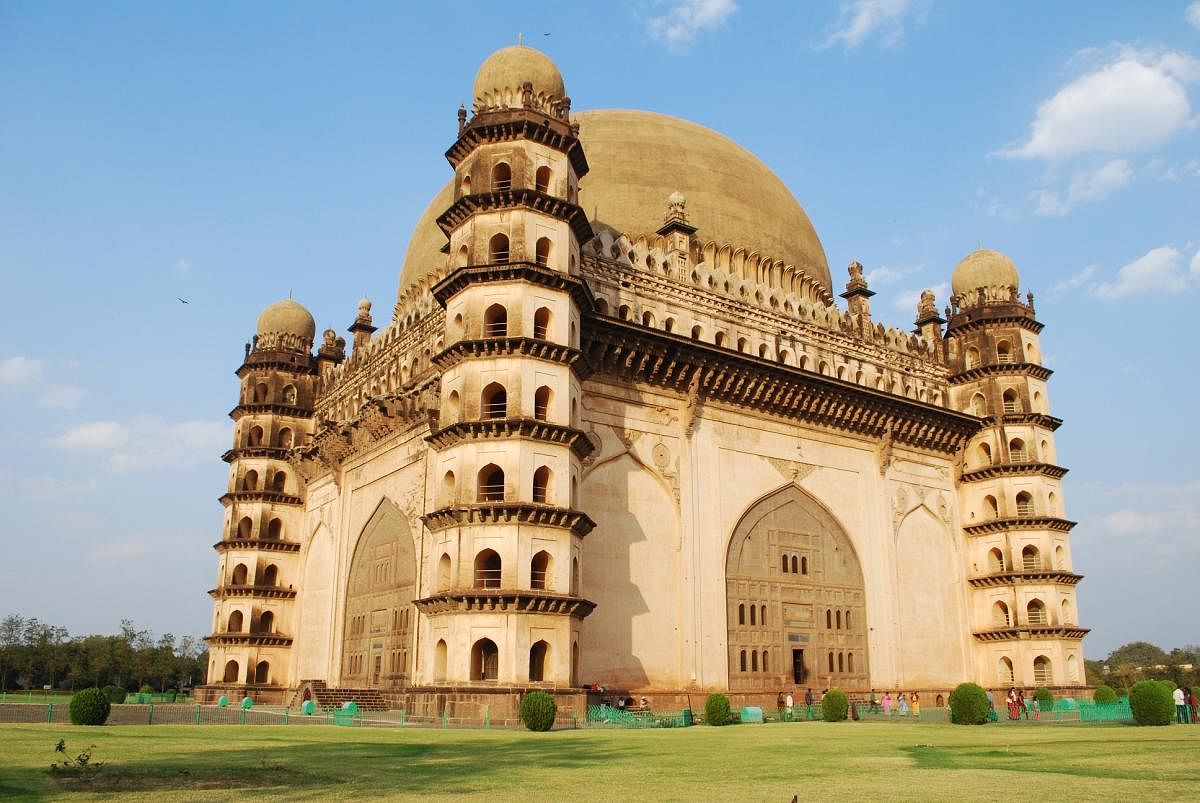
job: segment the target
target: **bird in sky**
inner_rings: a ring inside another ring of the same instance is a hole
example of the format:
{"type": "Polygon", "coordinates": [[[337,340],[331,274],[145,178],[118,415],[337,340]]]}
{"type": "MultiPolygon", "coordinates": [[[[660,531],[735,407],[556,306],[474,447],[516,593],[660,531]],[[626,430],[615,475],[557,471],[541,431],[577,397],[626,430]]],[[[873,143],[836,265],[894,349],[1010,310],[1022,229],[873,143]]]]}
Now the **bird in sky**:
{"type": "Polygon", "coordinates": [[[190,303],[189,302],[181,297],[177,297],[177,299],[180,303],[185,304],[185,305],[190,303]]]}

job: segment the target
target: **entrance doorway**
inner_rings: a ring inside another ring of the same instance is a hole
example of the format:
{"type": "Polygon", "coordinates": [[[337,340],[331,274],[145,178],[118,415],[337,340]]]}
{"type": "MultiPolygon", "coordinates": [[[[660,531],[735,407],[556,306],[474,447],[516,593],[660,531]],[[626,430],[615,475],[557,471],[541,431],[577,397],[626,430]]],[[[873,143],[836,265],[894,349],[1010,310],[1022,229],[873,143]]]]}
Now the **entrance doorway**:
{"type": "Polygon", "coordinates": [[[802,685],[806,682],[807,676],[804,659],[804,649],[792,649],[792,657],[793,677],[795,685],[802,685]]]}

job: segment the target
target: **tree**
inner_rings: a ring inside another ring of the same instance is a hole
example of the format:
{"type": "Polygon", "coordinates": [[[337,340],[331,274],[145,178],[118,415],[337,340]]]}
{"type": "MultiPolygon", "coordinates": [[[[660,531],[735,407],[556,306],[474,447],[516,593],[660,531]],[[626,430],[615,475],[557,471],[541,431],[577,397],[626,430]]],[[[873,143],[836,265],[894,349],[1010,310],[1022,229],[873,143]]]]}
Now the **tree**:
{"type": "Polygon", "coordinates": [[[1136,641],[1122,646],[1110,653],[1106,662],[1111,666],[1129,664],[1135,667],[1148,668],[1169,663],[1167,654],[1160,648],[1150,643],[1142,641],[1136,641]]]}

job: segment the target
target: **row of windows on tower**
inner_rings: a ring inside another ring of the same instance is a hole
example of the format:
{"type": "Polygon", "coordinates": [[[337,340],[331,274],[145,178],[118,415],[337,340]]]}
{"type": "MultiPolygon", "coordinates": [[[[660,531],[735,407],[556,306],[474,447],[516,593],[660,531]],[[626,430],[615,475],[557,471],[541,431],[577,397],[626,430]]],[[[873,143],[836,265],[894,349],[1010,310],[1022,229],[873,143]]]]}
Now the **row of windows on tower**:
{"type": "MultiPolygon", "coordinates": [[[[531,261],[528,254],[512,254],[509,236],[503,233],[496,233],[488,240],[488,262],[492,264],[507,264],[511,262],[530,261],[541,267],[557,267],[554,242],[549,238],[545,237],[538,238],[535,242],[531,261]],[[524,255],[524,260],[520,259],[524,255]]],[[[457,252],[456,267],[464,267],[471,264],[470,249],[464,243],[457,252]]]]}
{"type": "MultiPolygon", "coordinates": [[[[1047,656],[1042,655],[1034,658],[1033,665],[1033,678],[1035,686],[1044,687],[1054,686],[1052,663],[1047,656]]],[[[997,681],[1000,686],[1007,687],[1013,686],[1015,681],[1013,663],[1007,656],[999,658],[997,669],[997,681]]],[[[1074,655],[1067,657],[1067,683],[1078,683],[1078,661],[1074,655]]]]}
{"type": "MultiPolygon", "coordinates": [[[[499,649],[491,639],[485,637],[476,640],[472,645],[470,653],[470,680],[494,681],[498,679],[499,657],[499,649]]],[[[546,640],[539,640],[529,647],[526,679],[532,682],[542,682],[551,678],[548,671],[551,666],[552,647],[546,640]]],[[[439,639],[434,648],[434,682],[446,681],[450,657],[447,642],[443,639],[439,639]]],[[[577,685],[578,643],[572,643],[569,685],[577,685]]]]}
{"type": "MultiPolygon", "coordinates": [[[[510,333],[510,327],[508,318],[507,309],[503,304],[496,303],[489,306],[484,312],[483,325],[483,336],[487,338],[496,337],[507,337],[510,333]]],[[[532,331],[532,338],[543,340],[547,339],[551,321],[552,313],[548,307],[540,307],[534,312],[532,331]]],[[[454,322],[456,329],[461,332],[463,327],[463,319],[461,314],[455,316],[454,322]]]]}
{"type": "MultiPolygon", "coordinates": [[[[495,164],[491,171],[491,190],[495,192],[506,192],[511,190],[513,186],[513,173],[511,167],[508,163],[502,161],[495,164]]],[[[543,165],[538,167],[534,173],[534,188],[537,192],[549,193],[553,184],[554,178],[552,169],[548,166],[543,165]]],[[[463,195],[471,194],[473,188],[471,175],[467,172],[462,179],[461,188],[463,195]]]]}
{"type": "Polygon", "coordinates": [[[247,403],[263,404],[275,402],[286,405],[295,405],[297,400],[297,390],[294,384],[287,384],[274,393],[269,385],[264,382],[259,382],[252,385],[248,384],[243,387],[243,400],[247,403]]]}
{"type": "MultiPolygon", "coordinates": [[[[390,617],[390,632],[405,632],[408,628],[410,617],[410,613],[408,609],[392,609],[390,617]]],[[[358,636],[367,635],[368,616],[364,615],[351,616],[348,627],[348,636],[358,636]]],[[[370,628],[370,635],[375,635],[387,632],[388,626],[387,621],[373,621],[370,628]]]]}
{"type": "MultiPolygon", "coordinates": [[[[504,470],[495,464],[488,464],[478,471],[475,493],[475,501],[479,503],[492,503],[508,501],[509,497],[504,470]]],[[[553,471],[547,466],[541,466],[533,472],[529,499],[536,504],[554,504],[553,485],[553,471]]],[[[453,505],[457,500],[457,486],[456,477],[453,471],[447,471],[443,478],[442,496],[444,505],[453,505]]],[[[576,481],[572,478],[572,497],[570,501],[571,506],[575,506],[576,481]]]]}
{"type": "Polygon", "coordinates": [[[233,586],[246,586],[250,585],[262,587],[276,587],[278,583],[279,570],[275,564],[269,564],[264,567],[260,567],[256,572],[252,583],[247,566],[242,563],[237,563],[229,576],[229,584],[233,586]]]}
{"type": "MultiPolygon", "coordinates": [[[[1028,625],[1038,625],[1042,626],[1054,624],[1046,605],[1042,600],[1036,598],[1029,601],[1026,606],[1024,623],[1028,625]]],[[[1009,605],[1002,601],[996,601],[992,608],[993,626],[1003,628],[1011,627],[1016,624],[1011,617],[1009,605]]],[[[1061,624],[1074,624],[1070,600],[1062,600],[1060,606],[1061,624]]]]}
{"type": "Polygon", "coordinates": [[[270,519],[264,532],[256,537],[254,521],[249,516],[244,516],[239,520],[236,528],[230,535],[231,539],[240,540],[250,540],[258,537],[268,540],[280,540],[283,536],[283,528],[282,521],[277,518],[270,519]]]}
{"type": "Polygon", "coordinates": [[[252,492],[261,490],[278,493],[284,493],[287,485],[287,473],[281,470],[277,471],[270,475],[269,480],[263,483],[260,490],[259,483],[259,472],[251,468],[243,476],[238,490],[252,492]]]}
{"type": "Polygon", "coordinates": [[[283,427],[276,433],[268,445],[263,427],[254,425],[247,430],[242,441],[242,446],[250,448],[269,446],[280,448],[292,448],[294,440],[293,431],[288,427],[283,427]]]}
{"type": "MultiPolygon", "coordinates": [[[[1019,568],[1023,571],[1030,572],[1043,571],[1049,567],[1036,546],[1031,544],[1023,547],[1020,554],[1019,568]]],[[[1004,554],[999,548],[992,548],[988,554],[988,562],[989,570],[993,573],[1001,573],[1012,567],[1007,565],[1004,554]]],[[[1061,546],[1055,547],[1054,564],[1055,569],[1066,570],[1066,556],[1065,549],[1061,546]]]]}
{"type": "MultiPolygon", "coordinates": [[[[995,352],[997,364],[1013,364],[1018,362],[1019,348],[1014,348],[1008,340],[1001,340],[996,343],[995,352]]],[[[981,357],[980,350],[974,346],[969,346],[964,353],[965,368],[970,369],[981,365],[981,357]]],[[[1026,343],[1025,348],[1026,361],[1031,362],[1036,362],[1036,349],[1032,343],[1026,343]]]]}
{"type": "MultiPolygon", "coordinates": [[[[1016,415],[1026,412],[1019,393],[1016,389],[1010,388],[1004,391],[1002,395],[1002,410],[1007,415],[1016,415]]],[[[975,393],[971,398],[967,410],[978,417],[985,417],[989,415],[987,402],[985,396],[981,393],[975,393]]],[[[1040,391],[1033,391],[1030,411],[1038,413],[1047,413],[1040,391]]]]}
{"type": "MultiPolygon", "coordinates": [[[[249,631],[252,634],[272,634],[274,630],[274,614],[270,611],[264,611],[255,618],[252,614],[249,631]]],[[[225,632],[233,634],[244,632],[245,618],[242,610],[234,610],[229,615],[226,622],[225,632]]]]}
{"type": "MultiPolygon", "coordinates": [[[[238,661],[231,659],[224,666],[220,682],[229,683],[236,683],[243,682],[261,685],[266,685],[271,682],[269,661],[261,661],[256,664],[249,664],[247,671],[247,676],[242,678],[238,661]]],[[[215,671],[215,661],[209,671],[211,679],[215,671]]]]}
{"type": "MultiPolygon", "coordinates": [[[[473,587],[479,589],[501,589],[503,570],[502,557],[494,550],[485,548],[476,555],[473,565],[473,587]]],[[[529,585],[532,590],[554,591],[553,576],[553,557],[544,549],[531,556],[530,565],[530,578],[529,585]]],[[[453,587],[452,562],[448,553],[444,553],[439,560],[438,582],[440,590],[447,590],[453,587]]],[[[579,564],[577,558],[572,558],[570,585],[570,595],[578,595],[579,577],[579,564]]]]}
{"type": "MultiPolygon", "coordinates": [[[[509,417],[509,401],[507,391],[504,385],[498,382],[494,382],[487,385],[480,393],[480,419],[485,420],[503,419],[509,417]]],[[[540,386],[534,391],[533,406],[534,419],[541,421],[548,421],[553,392],[549,386],[540,386]]],[[[457,390],[452,390],[446,399],[446,418],[451,421],[457,420],[460,412],[461,404],[460,397],[457,390]]]]}
{"type": "MultiPolygon", "coordinates": [[[[1026,491],[1020,491],[1015,498],[1015,514],[1017,518],[1031,518],[1038,515],[1032,494],[1026,491]]],[[[1000,510],[997,498],[990,494],[983,497],[983,508],[985,515],[992,519],[1000,518],[1000,510]]],[[[1047,494],[1047,508],[1050,515],[1057,515],[1057,497],[1052,491],[1047,494]]]]}
{"type": "MultiPolygon", "coordinates": [[[[1034,463],[1039,461],[1039,456],[1032,446],[1020,438],[1012,438],[1008,443],[1008,463],[1034,463]]],[[[995,464],[992,447],[989,443],[981,442],[976,449],[975,458],[978,463],[983,466],[990,466],[995,464]]],[[[1049,443],[1046,439],[1041,442],[1041,460],[1049,460],[1049,443]]]]}
{"type": "MultiPolygon", "coordinates": [[[[403,675],[407,673],[408,653],[407,649],[395,649],[386,652],[386,667],[384,661],[384,653],[375,653],[372,683],[379,683],[379,675],[386,671],[389,676],[403,675]]],[[[363,675],[365,668],[365,653],[351,653],[346,655],[345,659],[347,675],[363,675]]]]}

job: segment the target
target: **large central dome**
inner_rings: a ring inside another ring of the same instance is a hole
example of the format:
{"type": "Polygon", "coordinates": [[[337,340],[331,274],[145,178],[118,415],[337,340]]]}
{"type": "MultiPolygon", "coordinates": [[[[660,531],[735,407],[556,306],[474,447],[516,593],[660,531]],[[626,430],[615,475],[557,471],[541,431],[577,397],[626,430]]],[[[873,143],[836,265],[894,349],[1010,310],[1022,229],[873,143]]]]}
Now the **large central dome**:
{"type": "MultiPolygon", "coordinates": [[[[680,190],[687,198],[689,222],[698,229],[695,237],[792,263],[832,293],[832,286],[825,254],[808,216],[779,178],[758,158],[729,139],[705,127],[673,117],[644,111],[598,110],[574,114],[590,170],[580,183],[580,204],[596,229],[608,227],[635,239],[640,235],[653,236],[664,220],[669,194],[680,190]]],[[[445,263],[446,256],[439,252],[447,240],[434,221],[453,202],[451,181],[438,193],[422,216],[412,234],[400,280],[400,291],[445,263]]]]}

